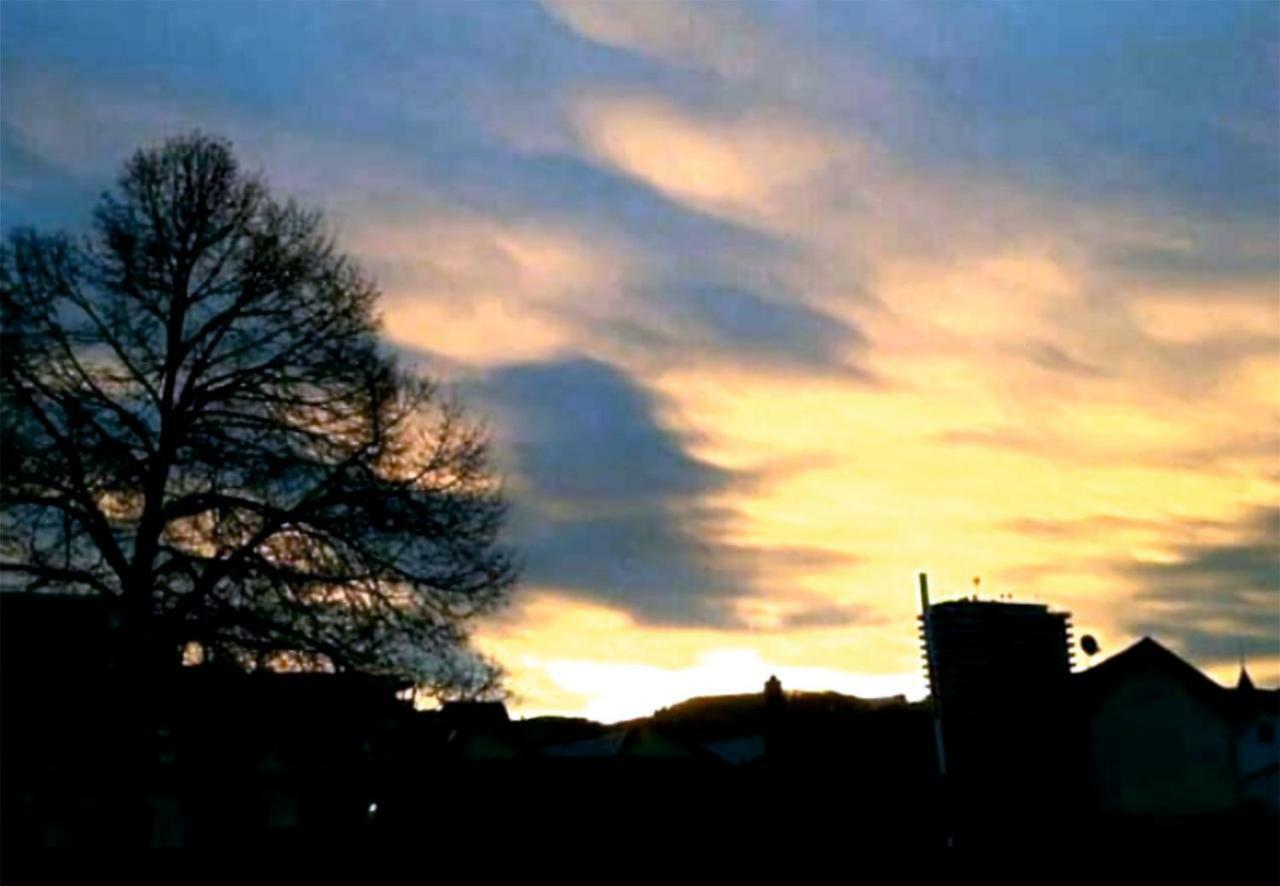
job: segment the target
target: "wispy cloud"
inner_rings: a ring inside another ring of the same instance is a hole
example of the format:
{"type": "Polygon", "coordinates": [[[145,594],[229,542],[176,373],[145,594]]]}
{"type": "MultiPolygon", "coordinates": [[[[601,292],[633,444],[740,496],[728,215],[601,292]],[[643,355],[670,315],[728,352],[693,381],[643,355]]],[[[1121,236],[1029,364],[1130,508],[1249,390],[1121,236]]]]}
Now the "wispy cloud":
{"type": "Polygon", "coordinates": [[[1177,547],[1168,562],[1134,562],[1120,568],[1141,587],[1135,599],[1134,611],[1125,621],[1132,632],[1170,638],[1185,653],[1197,660],[1219,663],[1236,661],[1242,655],[1273,660],[1280,658],[1280,508],[1271,507],[1254,510],[1236,529],[1234,539],[1213,543],[1189,544],[1177,547]]]}
{"type": "Polygon", "coordinates": [[[1215,662],[1268,607],[1261,512],[1280,496],[1280,155],[1275,4],[567,3],[530,4],[11,4],[0,39],[0,187],[4,225],[78,226],[134,146],[195,126],[224,134],[278,189],[325,210],[338,237],[382,281],[387,339],[453,381],[492,426],[516,502],[513,530],[529,558],[527,601],[491,631],[539,709],[583,707],[602,684],[554,661],[612,663],[667,687],[718,648],[757,649],[759,663],[918,678],[909,576],[928,567],[941,587],[967,588],[970,578],[1053,597],[1110,638],[1156,629],[1215,662]]]}

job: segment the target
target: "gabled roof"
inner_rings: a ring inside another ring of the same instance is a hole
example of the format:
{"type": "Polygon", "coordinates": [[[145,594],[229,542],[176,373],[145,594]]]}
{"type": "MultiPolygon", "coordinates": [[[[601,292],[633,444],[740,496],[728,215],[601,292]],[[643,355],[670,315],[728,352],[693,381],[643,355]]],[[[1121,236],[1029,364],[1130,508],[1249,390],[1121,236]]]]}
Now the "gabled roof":
{"type": "Polygon", "coordinates": [[[580,741],[545,749],[543,753],[548,757],[585,759],[590,758],[677,760],[706,763],[721,763],[723,759],[708,750],[685,742],[648,723],[614,730],[598,738],[580,741]]]}
{"type": "Polygon", "coordinates": [[[719,758],[695,746],[689,745],[650,724],[628,730],[618,752],[620,756],[631,758],[707,760],[714,760],[718,762],[719,758]]]}
{"type": "Polygon", "coordinates": [[[1239,684],[1234,690],[1218,684],[1192,664],[1145,635],[1129,648],[1073,677],[1076,691],[1085,703],[1093,703],[1130,676],[1143,671],[1156,670],[1166,673],[1180,684],[1192,695],[1234,721],[1247,721],[1261,714],[1280,714],[1280,691],[1272,689],[1256,689],[1243,673],[1239,684]]]}
{"type": "Polygon", "coordinates": [[[755,734],[708,743],[703,747],[721,760],[732,765],[739,765],[753,762],[762,758],[766,751],[766,741],[763,735],[755,734]]]}
{"type": "Polygon", "coordinates": [[[1081,673],[1074,675],[1075,685],[1086,701],[1095,701],[1128,678],[1143,671],[1156,670],[1164,673],[1182,685],[1189,693],[1226,715],[1232,714],[1232,692],[1214,681],[1194,666],[1150,637],[1144,637],[1128,648],[1081,673]]]}
{"type": "Polygon", "coordinates": [[[592,758],[610,758],[617,757],[627,734],[626,730],[617,730],[596,738],[582,740],[546,748],[543,752],[548,757],[587,759],[592,758]]]}

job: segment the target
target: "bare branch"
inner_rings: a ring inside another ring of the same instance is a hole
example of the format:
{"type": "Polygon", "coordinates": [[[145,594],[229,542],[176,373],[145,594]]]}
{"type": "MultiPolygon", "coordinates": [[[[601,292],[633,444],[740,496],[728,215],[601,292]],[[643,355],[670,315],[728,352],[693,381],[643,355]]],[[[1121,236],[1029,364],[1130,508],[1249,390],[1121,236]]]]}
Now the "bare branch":
{"type": "Polygon", "coordinates": [[[467,650],[470,620],[502,604],[515,581],[514,559],[498,542],[506,506],[487,469],[485,435],[430,383],[403,371],[379,341],[375,287],[323,232],[320,216],[272,199],[262,182],[241,173],[226,143],[196,134],[137,153],[96,213],[95,235],[80,248],[63,239],[16,232],[0,253],[0,443],[0,545],[5,573],[34,585],[76,588],[117,596],[156,630],[249,654],[411,677],[426,691],[443,694],[494,690],[499,669],[467,650]]]}

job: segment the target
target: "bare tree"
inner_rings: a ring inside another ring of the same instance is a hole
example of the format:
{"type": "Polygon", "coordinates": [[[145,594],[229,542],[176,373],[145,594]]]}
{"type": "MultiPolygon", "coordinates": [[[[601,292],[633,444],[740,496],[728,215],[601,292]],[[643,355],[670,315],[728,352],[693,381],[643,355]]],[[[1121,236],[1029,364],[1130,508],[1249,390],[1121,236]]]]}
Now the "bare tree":
{"type": "Polygon", "coordinates": [[[487,465],[485,437],[438,388],[402,367],[379,341],[375,285],[331,242],[317,214],[273,199],[259,179],[241,172],[227,143],[195,133],[137,153],[125,166],[115,193],[103,195],[87,240],[15,231],[0,252],[0,446],[0,561],[5,585],[96,592],[118,602],[131,648],[140,656],[171,655],[186,640],[244,662],[283,655],[302,664],[406,676],[436,695],[492,689],[497,671],[467,648],[470,620],[502,604],[516,577],[511,556],[497,542],[505,505],[487,465]]]}

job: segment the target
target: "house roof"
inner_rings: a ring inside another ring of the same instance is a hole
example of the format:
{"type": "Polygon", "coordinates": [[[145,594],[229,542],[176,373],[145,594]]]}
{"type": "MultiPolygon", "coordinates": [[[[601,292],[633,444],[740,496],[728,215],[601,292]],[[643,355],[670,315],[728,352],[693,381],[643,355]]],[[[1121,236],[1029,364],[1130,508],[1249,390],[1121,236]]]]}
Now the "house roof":
{"type": "Polygon", "coordinates": [[[721,757],[702,747],[685,742],[650,723],[642,724],[612,731],[600,737],[548,748],[544,752],[547,756],[562,758],[613,758],[683,760],[694,762],[723,762],[721,757]]]}
{"type": "Polygon", "coordinates": [[[1185,683],[1187,687],[1198,692],[1223,691],[1222,687],[1185,660],[1149,636],[1145,636],[1129,647],[1075,676],[1079,685],[1091,691],[1102,691],[1109,688],[1120,680],[1141,671],[1155,669],[1163,671],[1185,683]]]}
{"type": "Polygon", "coordinates": [[[1188,692],[1228,717],[1250,716],[1257,711],[1270,710],[1280,705],[1280,692],[1249,687],[1231,689],[1220,685],[1191,664],[1150,637],[1144,637],[1131,646],[1087,670],[1073,676],[1077,690],[1086,702],[1096,701],[1127,678],[1142,671],[1155,670],[1163,672],[1183,686],[1188,692]]]}
{"type": "Polygon", "coordinates": [[[766,751],[766,741],[764,735],[755,734],[707,743],[704,747],[718,758],[732,765],[739,765],[756,761],[762,758],[766,751]]]}
{"type": "Polygon", "coordinates": [[[1238,688],[1230,693],[1238,715],[1246,719],[1267,715],[1280,718],[1280,690],[1272,689],[1259,689],[1251,685],[1247,688],[1238,688]]]}
{"type": "Polygon", "coordinates": [[[618,756],[623,742],[627,734],[625,730],[617,730],[596,738],[586,739],[546,748],[544,752],[547,756],[563,758],[610,758],[618,756]]]}

